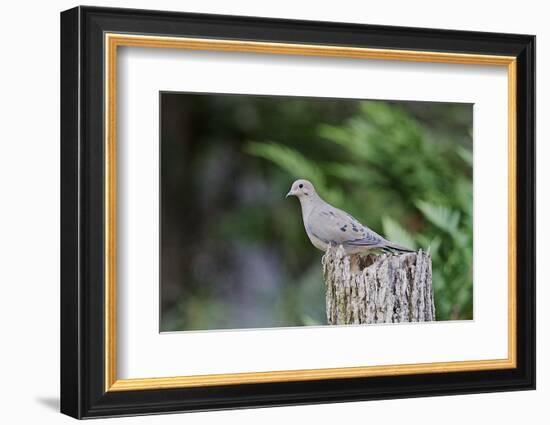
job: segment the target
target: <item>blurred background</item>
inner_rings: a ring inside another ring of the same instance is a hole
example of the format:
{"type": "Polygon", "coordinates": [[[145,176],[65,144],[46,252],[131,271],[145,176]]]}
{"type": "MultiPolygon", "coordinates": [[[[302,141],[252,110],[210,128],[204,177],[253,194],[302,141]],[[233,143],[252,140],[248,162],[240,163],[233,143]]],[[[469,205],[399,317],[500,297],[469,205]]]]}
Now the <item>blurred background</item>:
{"type": "Polygon", "coordinates": [[[396,243],[431,251],[437,320],[472,320],[472,105],[429,102],[400,102],[265,96],[171,93],[164,92],[161,99],[161,331],[280,327],[326,324],[323,277],[320,263],[323,253],[312,246],[304,230],[298,200],[284,197],[295,178],[308,178],[325,200],[349,212],[362,222],[396,243]]]}

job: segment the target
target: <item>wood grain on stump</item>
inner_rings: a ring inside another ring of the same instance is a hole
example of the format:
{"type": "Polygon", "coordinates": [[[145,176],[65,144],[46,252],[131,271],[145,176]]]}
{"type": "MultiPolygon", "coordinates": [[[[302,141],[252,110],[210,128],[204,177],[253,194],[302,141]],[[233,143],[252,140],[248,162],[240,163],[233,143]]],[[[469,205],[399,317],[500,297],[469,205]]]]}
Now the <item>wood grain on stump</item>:
{"type": "Polygon", "coordinates": [[[329,246],[322,260],[326,294],[327,322],[332,325],[413,322],[435,321],[435,309],[432,282],[432,267],[430,254],[422,251],[397,254],[370,254],[365,256],[355,255],[346,256],[342,247],[329,246]]]}

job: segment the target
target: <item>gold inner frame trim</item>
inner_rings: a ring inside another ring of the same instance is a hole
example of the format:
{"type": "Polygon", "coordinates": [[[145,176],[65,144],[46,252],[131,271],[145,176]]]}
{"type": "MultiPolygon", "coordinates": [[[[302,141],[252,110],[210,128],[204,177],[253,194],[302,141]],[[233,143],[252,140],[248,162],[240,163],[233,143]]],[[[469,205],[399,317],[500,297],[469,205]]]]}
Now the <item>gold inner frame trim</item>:
{"type": "Polygon", "coordinates": [[[517,82],[516,57],[505,56],[419,51],[297,44],[137,35],[105,33],[105,131],[105,276],[105,366],[104,373],[105,391],[125,391],[278,382],[364,377],[491,370],[515,368],[517,364],[516,347],[516,284],[516,265],[517,243],[516,214],[516,89],[517,82]],[[508,357],[503,359],[350,367],[202,375],[121,379],[117,378],[116,364],[117,360],[116,291],[116,210],[116,154],[117,48],[121,46],[163,48],[251,53],[332,57],[361,59],[460,64],[505,66],[508,73],[508,357]]]}

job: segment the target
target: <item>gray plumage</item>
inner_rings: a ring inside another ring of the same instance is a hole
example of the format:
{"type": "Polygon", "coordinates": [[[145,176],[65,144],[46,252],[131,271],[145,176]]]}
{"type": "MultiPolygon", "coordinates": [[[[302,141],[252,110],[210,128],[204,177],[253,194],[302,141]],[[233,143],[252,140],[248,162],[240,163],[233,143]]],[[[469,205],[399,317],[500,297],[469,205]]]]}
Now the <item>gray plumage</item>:
{"type": "Polygon", "coordinates": [[[412,252],[412,250],[393,243],[362,224],[351,215],[325,202],[317,193],[312,183],[306,180],[301,179],[294,182],[287,196],[296,196],[300,201],[304,226],[309,239],[315,247],[323,251],[327,249],[329,244],[342,246],[347,254],[366,253],[375,250],[412,252]]]}

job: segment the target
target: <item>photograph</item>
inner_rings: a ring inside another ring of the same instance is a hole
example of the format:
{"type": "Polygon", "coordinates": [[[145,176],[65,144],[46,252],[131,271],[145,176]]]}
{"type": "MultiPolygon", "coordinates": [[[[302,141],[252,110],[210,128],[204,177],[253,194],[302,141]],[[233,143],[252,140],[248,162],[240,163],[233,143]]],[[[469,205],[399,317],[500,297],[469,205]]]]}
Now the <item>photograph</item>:
{"type": "Polygon", "coordinates": [[[463,103],[209,93],[198,93],[162,91],[160,95],[160,332],[165,332],[446,321],[473,320],[473,104],[463,103]]]}

